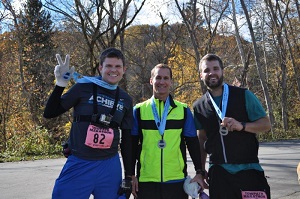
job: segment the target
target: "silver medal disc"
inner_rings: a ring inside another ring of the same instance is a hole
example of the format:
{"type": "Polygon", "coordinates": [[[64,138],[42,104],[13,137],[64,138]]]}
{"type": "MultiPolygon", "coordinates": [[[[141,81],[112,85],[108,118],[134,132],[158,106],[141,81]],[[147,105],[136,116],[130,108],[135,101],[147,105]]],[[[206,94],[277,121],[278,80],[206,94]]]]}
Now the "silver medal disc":
{"type": "Polygon", "coordinates": [[[220,126],[220,130],[219,131],[222,136],[226,136],[228,133],[228,129],[226,127],[220,126]]]}
{"type": "Polygon", "coordinates": [[[166,147],[166,142],[163,140],[159,140],[158,145],[159,148],[162,149],[166,147]]]}

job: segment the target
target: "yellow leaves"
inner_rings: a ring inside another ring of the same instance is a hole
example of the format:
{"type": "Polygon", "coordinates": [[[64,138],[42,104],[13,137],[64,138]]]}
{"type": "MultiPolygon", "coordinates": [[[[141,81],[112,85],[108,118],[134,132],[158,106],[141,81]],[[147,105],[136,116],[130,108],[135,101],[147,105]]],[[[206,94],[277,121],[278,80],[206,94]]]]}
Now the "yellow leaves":
{"type": "Polygon", "coordinates": [[[192,58],[195,56],[191,56],[191,51],[187,51],[183,49],[179,46],[177,46],[173,52],[174,56],[173,57],[169,59],[169,61],[168,65],[172,68],[173,76],[173,85],[172,92],[174,95],[175,99],[187,103],[190,107],[194,101],[201,96],[201,92],[199,80],[199,76],[197,68],[197,64],[195,59],[192,58]]]}

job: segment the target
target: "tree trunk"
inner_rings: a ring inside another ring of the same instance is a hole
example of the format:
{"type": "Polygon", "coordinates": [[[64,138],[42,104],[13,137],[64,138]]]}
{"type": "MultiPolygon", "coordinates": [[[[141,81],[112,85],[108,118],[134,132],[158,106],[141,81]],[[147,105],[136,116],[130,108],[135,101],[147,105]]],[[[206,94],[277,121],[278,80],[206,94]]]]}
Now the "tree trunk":
{"type": "MultiPolygon", "coordinates": [[[[246,57],[244,49],[242,44],[241,39],[239,32],[239,29],[236,18],[235,1],[236,0],[231,0],[232,4],[233,14],[233,21],[235,29],[235,36],[241,59],[241,60],[243,66],[243,70],[241,75],[241,79],[240,81],[241,83],[241,87],[246,87],[246,81],[247,73],[249,66],[249,58],[246,57]]],[[[250,57],[249,55],[248,57],[250,57]]]]}
{"type": "MultiPolygon", "coordinates": [[[[293,45],[290,44],[289,39],[288,42],[289,46],[289,51],[291,56],[292,64],[294,72],[295,80],[296,78],[298,97],[300,101],[300,67],[296,62],[297,58],[299,57],[297,52],[300,52],[300,48],[296,38],[295,35],[299,35],[298,34],[292,24],[290,18],[289,20],[289,15],[287,15],[288,22],[288,26],[290,29],[291,34],[288,34],[287,30],[285,28],[285,33],[287,40],[290,35],[293,42],[293,45]],[[295,49],[293,52],[293,48],[295,49]]],[[[300,22],[300,15],[299,4],[298,0],[295,0],[298,16],[298,22],[300,22]]]]}
{"type": "Polygon", "coordinates": [[[287,61],[286,63],[287,58],[287,54],[284,42],[283,33],[284,29],[286,29],[285,21],[285,17],[284,17],[287,12],[289,1],[287,2],[286,7],[284,11],[281,11],[279,4],[276,0],[275,4],[276,4],[274,7],[271,0],[265,0],[266,5],[269,9],[271,16],[274,28],[276,42],[275,40],[278,55],[279,63],[281,70],[281,81],[280,81],[282,92],[281,97],[282,113],[282,117],[283,127],[286,132],[288,128],[287,99],[287,61]],[[276,8],[277,12],[273,9],[276,8]]]}
{"type": "Polygon", "coordinates": [[[260,60],[260,56],[259,51],[257,46],[251,21],[249,16],[248,11],[245,5],[244,0],[240,0],[242,7],[244,11],[248,26],[252,41],[254,54],[255,56],[255,60],[257,68],[258,74],[260,78],[261,85],[265,96],[266,105],[268,110],[269,110],[269,117],[272,125],[271,126],[272,137],[274,137],[273,128],[275,121],[273,113],[273,110],[269,93],[268,89],[262,69],[260,60]]]}

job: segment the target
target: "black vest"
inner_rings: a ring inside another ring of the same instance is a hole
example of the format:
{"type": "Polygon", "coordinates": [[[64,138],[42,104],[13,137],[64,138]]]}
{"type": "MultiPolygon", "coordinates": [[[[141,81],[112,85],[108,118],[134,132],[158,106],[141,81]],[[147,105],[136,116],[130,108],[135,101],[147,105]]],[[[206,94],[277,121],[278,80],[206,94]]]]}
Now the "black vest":
{"type": "MultiPolygon", "coordinates": [[[[194,108],[194,114],[195,118],[199,120],[203,128],[207,134],[207,140],[205,143],[205,148],[206,152],[210,155],[210,163],[217,164],[227,163],[232,164],[258,163],[258,148],[259,144],[255,134],[253,133],[233,131],[228,133],[229,134],[223,137],[224,149],[223,146],[221,136],[219,132],[219,118],[214,108],[207,92],[207,93],[195,102],[193,106],[194,108]],[[226,163],[224,156],[226,155],[227,161],[226,163]]],[[[229,96],[226,114],[226,117],[231,117],[238,121],[243,122],[249,122],[246,109],[245,94],[245,89],[231,86],[229,86],[229,96]]]]}

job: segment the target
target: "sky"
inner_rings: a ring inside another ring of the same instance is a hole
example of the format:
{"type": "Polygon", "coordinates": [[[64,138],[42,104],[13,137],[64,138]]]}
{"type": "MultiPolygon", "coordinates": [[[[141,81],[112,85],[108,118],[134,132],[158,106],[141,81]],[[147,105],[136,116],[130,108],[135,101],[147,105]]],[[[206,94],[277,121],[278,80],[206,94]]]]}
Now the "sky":
{"type": "MultiPolygon", "coordinates": [[[[164,18],[168,18],[168,20],[171,24],[180,21],[179,14],[177,10],[173,8],[175,8],[175,4],[174,0],[171,1],[173,3],[167,3],[170,1],[163,0],[147,0],[134,22],[134,25],[141,24],[158,25],[162,23],[161,17],[159,15],[160,12],[164,18]]],[[[183,0],[179,0],[180,3],[183,0]]]]}
{"type": "MultiPolygon", "coordinates": [[[[147,0],[147,1],[141,11],[138,15],[133,24],[134,25],[146,24],[153,25],[159,25],[163,22],[159,16],[159,12],[161,12],[163,16],[168,18],[168,21],[172,24],[177,22],[181,22],[180,15],[178,11],[177,10],[174,0],[147,0]]],[[[237,21],[238,25],[240,28],[240,33],[244,38],[245,39],[249,40],[250,39],[248,27],[246,24],[246,20],[245,20],[244,16],[239,16],[237,12],[237,21]]],[[[221,21],[229,25],[229,32],[233,32],[234,27],[232,22],[227,18],[225,18],[221,21]]],[[[179,0],[180,6],[182,2],[187,2],[187,0],[179,0]]]]}
{"type": "MultiPolygon", "coordinates": [[[[142,24],[157,25],[162,23],[161,19],[159,16],[159,12],[161,12],[163,16],[168,18],[170,23],[174,23],[181,19],[178,18],[179,14],[174,9],[175,5],[174,0],[171,0],[171,1],[173,5],[171,7],[169,1],[170,0],[146,0],[146,2],[134,21],[134,25],[142,24]]],[[[27,0],[13,0],[13,4],[15,8],[19,9],[21,6],[21,4],[25,2],[27,0]]],[[[179,0],[180,3],[184,0],[179,0]]]]}
{"type": "MultiPolygon", "coordinates": [[[[135,19],[132,25],[140,25],[144,24],[155,25],[159,25],[163,22],[162,21],[160,17],[159,14],[160,12],[165,19],[166,17],[170,25],[177,22],[181,22],[180,15],[176,8],[176,6],[174,0],[146,0],[146,2],[143,7],[142,9],[135,19]]],[[[248,37],[250,36],[246,33],[248,32],[248,28],[245,24],[245,20],[243,19],[239,19],[241,20],[238,20],[239,25],[243,25],[241,28],[241,33],[244,37],[248,37]]],[[[21,7],[21,3],[27,1],[25,0],[13,0],[15,8],[19,8],[21,7]]],[[[179,0],[180,5],[183,2],[187,2],[187,0],[179,0]]],[[[232,22],[228,21],[227,22],[228,24],[232,24],[232,22]]],[[[233,28],[233,26],[230,27],[233,28]]]]}
{"type": "Polygon", "coordinates": [[[20,8],[25,1],[26,0],[12,0],[12,3],[13,7],[17,8],[15,9],[20,9],[20,8]]]}

